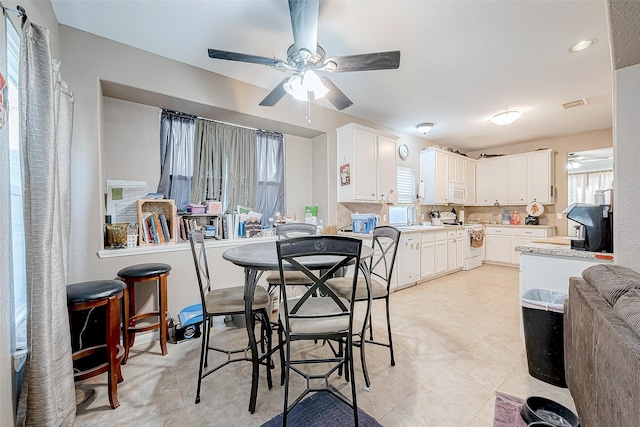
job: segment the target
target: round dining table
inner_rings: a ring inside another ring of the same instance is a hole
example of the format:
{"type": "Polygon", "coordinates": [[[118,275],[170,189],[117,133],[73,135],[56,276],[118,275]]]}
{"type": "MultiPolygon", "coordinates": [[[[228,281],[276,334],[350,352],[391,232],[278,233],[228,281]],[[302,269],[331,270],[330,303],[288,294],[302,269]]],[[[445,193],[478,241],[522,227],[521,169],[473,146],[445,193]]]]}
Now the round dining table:
{"type": "MultiPolygon", "coordinates": [[[[258,354],[258,348],[255,333],[255,320],[252,314],[253,299],[258,280],[265,271],[279,271],[279,267],[276,244],[275,240],[250,244],[240,245],[227,250],[222,255],[223,259],[244,268],[244,283],[245,319],[251,352],[252,366],[252,383],[249,410],[252,414],[255,410],[257,396],[260,358],[258,354]]],[[[332,267],[334,263],[327,260],[326,255],[316,257],[308,257],[303,261],[304,266],[312,270],[319,270],[332,267]]],[[[363,245],[361,249],[360,262],[360,270],[369,284],[370,276],[365,261],[373,256],[374,252],[371,247],[363,245]]],[[[364,336],[361,345],[361,358],[367,384],[369,384],[364,355],[364,336]]],[[[369,319],[370,299],[366,311],[365,323],[369,319]]],[[[284,264],[284,269],[290,269],[284,264]]]]}

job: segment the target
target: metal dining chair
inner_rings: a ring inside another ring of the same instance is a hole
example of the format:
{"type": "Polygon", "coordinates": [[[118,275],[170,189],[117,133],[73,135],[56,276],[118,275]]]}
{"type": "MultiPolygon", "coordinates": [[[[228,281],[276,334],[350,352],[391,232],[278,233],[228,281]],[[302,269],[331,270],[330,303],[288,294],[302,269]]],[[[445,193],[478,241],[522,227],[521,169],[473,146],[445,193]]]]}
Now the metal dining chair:
{"type": "MultiPolygon", "coordinates": [[[[369,309],[369,322],[363,322],[362,330],[359,334],[359,340],[354,341],[354,345],[361,347],[361,356],[365,381],[365,389],[370,390],[371,384],[366,368],[362,347],[365,342],[388,347],[390,352],[391,367],[395,365],[390,316],[390,285],[397,254],[398,244],[401,232],[397,228],[390,226],[381,226],[374,229],[372,245],[374,250],[374,256],[367,261],[365,260],[370,277],[370,290],[368,291],[365,277],[361,276],[358,280],[355,296],[356,301],[368,301],[370,291],[371,301],[380,300],[385,300],[387,330],[388,338],[387,342],[374,341],[371,317],[369,309]],[[367,323],[369,328],[369,340],[365,338],[367,323]]],[[[351,278],[336,277],[327,280],[327,286],[341,297],[347,299],[351,298],[351,278]]]]}
{"type": "MultiPolygon", "coordinates": [[[[238,286],[220,289],[212,289],[206,251],[204,235],[202,231],[193,231],[190,237],[190,241],[201,298],[203,322],[203,329],[197,388],[195,403],[200,403],[201,380],[230,363],[241,361],[253,361],[246,355],[249,350],[248,346],[241,349],[229,350],[211,346],[210,337],[210,332],[214,316],[237,315],[245,315],[244,286],[238,286]],[[208,354],[210,350],[222,353],[227,355],[227,360],[210,369],[205,370],[208,366],[208,354]],[[243,354],[244,357],[232,358],[237,354],[243,354]]],[[[266,366],[268,388],[272,388],[271,370],[272,364],[270,355],[272,350],[271,329],[268,310],[269,304],[269,296],[265,288],[261,286],[256,286],[251,314],[261,323],[261,340],[267,342],[267,357],[261,357],[262,363],[266,366]]]]}
{"type": "MultiPolygon", "coordinates": [[[[284,223],[286,224],[281,224],[276,227],[276,234],[278,240],[311,235],[315,235],[317,230],[316,225],[304,223],[284,223]]],[[[287,278],[287,282],[291,285],[311,286],[314,283],[307,276],[297,271],[285,271],[284,273],[287,278]]],[[[272,293],[275,288],[281,284],[280,272],[273,272],[267,277],[268,289],[269,293],[272,293]]]]}
{"type": "Polygon", "coordinates": [[[346,265],[359,265],[362,245],[362,240],[339,236],[312,236],[276,241],[279,269],[283,280],[280,291],[283,297],[280,313],[280,320],[285,336],[285,382],[283,426],[286,426],[288,414],[308,393],[321,391],[331,393],[353,408],[354,418],[354,425],[358,425],[358,415],[352,346],[353,330],[353,313],[358,271],[357,267],[351,280],[352,292],[349,299],[341,298],[326,285],[326,281],[346,265]],[[315,341],[322,340],[335,341],[346,344],[342,352],[327,358],[306,359],[300,356],[293,359],[291,348],[294,343],[303,340],[315,341]],[[313,285],[309,287],[303,295],[293,298],[287,298],[287,289],[291,286],[284,273],[289,270],[300,272],[313,281],[313,285]],[[351,401],[329,382],[329,376],[343,368],[349,370],[351,381],[351,401]],[[291,370],[306,379],[306,389],[289,405],[289,386],[291,370]],[[330,369],[321,375],[303,371],[303,364],[331,363],[330,369]],[[312,380],[324,380],[325,387],[312,387],[312,380]]]}

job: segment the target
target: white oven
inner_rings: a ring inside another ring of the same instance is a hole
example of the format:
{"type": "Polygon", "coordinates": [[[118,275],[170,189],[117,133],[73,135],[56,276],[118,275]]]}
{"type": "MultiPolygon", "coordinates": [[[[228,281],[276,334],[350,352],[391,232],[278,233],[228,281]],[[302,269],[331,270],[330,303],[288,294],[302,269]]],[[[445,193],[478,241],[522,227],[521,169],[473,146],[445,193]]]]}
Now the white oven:
{"type": "Polygon", "coordinates": [[[481,224],[469,224],[464,226],[464,249],[463,251],[464,255],[463,270],[469,270],[481,266],[484,256],[484,248],[485,244],[484,239],[484,233],[482,233],[482,239],[480,243],[478,238],[475,243],[473,242],[472,231],[483,231],[483,228],[481,224]]]}

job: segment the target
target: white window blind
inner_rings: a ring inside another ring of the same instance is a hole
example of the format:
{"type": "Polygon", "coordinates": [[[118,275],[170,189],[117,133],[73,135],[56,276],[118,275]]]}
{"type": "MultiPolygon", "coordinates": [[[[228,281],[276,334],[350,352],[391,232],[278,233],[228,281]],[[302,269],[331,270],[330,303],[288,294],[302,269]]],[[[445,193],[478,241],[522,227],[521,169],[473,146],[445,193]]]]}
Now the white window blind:
{"type": "Polygon", "coordinates": [[[407,167],[399,166],[397,169],[397,179],[398,199],[398,203],[413,203],[415,199],[416,195],[415,188],[415,169],[407,167]]]}

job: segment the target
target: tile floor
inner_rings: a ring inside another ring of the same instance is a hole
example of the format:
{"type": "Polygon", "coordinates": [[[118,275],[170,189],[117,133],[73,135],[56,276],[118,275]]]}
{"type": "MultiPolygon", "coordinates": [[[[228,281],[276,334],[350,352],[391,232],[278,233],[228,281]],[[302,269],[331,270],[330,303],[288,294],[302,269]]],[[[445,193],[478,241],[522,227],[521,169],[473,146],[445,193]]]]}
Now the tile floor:
{"type": "MultiPolygon", "coordinates": [[[[523,398],[532,395],[545,396],[573,409],[574,405],[568,390],[551,386],[528,375],[524,345],[519,336],[518,270],[514,268],[485,265],[479,268],[430,281],[392,294],[391,307],[396,357],[396,367],[389,366],[389,354],[386,348],[367,345],[367,361],[373,385],[371,392],[364,391],[361,371],[357,362],[358,405],[385,426],[461,426],[492,427],[495,390],[523,398]]],[[[282,411],[283,388],[279,386],[279,368],[273,371],[275,388],[268,390],[263,368],[255,414],[247,412],[251,369],[248,362],[231,364],[202,381],[201,404],[194,405],[200,343],[200,339],[169,346],[169,356],[161,357],[158,344],[143,344],[133,348],[129,361],[122,369],[125,380],[118,388],[121,405],[116,411],[110,409],[106,392],[106,374],[84,382],[82,388],[95,388],[95,398],[78,407],[75,426],[258,426],[282,411]]],[[[214,330],[213,342],[220,345],[244,343],[246,334],[240,329],[214,330]]],[[[383,303],[374,306],[374,332],[383,337],[383,303]]],[[[320,345],[296,343],[299,353],[321,354],[328,350],[320,345]]],[[[335,384],[349,395],[349,385],[337,377],[335,384]]],[[[292,377],[292,390],[301,390],[302,382],[292,377]]]]}

